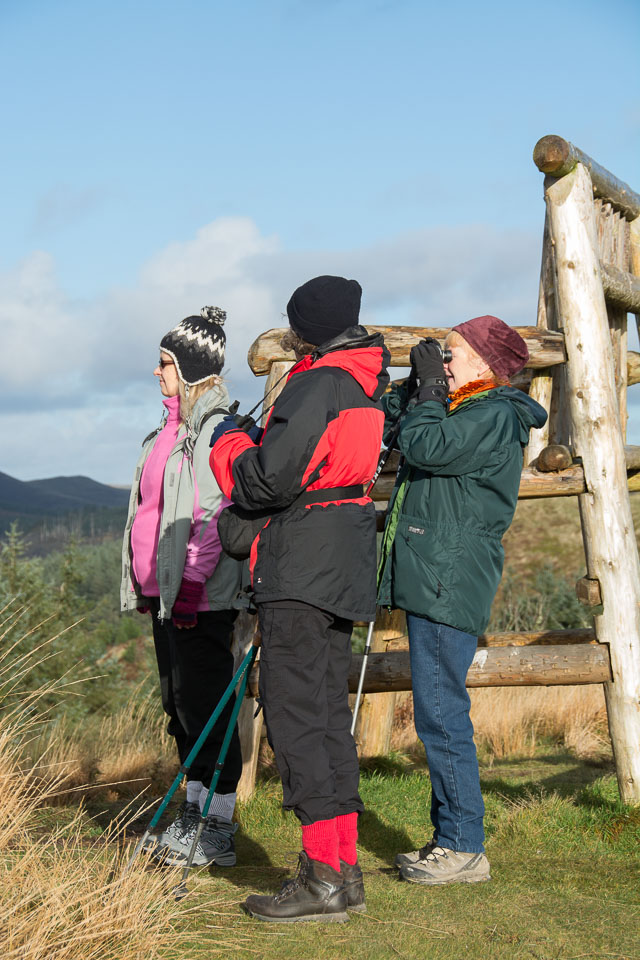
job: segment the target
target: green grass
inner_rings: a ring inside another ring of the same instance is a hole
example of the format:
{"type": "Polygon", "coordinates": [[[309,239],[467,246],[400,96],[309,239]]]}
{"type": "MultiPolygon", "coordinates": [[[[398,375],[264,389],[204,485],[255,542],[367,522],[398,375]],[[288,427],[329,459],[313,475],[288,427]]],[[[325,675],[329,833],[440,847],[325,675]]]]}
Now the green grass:
{"type": "Polygon", "coordinates": [[[239,903],[252,892],[277,892],[283,879],[295,870],[300,833],[296,817],[280,810],[280,785],[274,780],[260,783],[252,800],[238,808],[237,868],[193,872],[185,910],[191,904],[200,907],[198,923],[185,916],[182,949],[170,958],[223,955],[300,960],[364,960],[370,958],[534,958],[538,960],[575,960],[640,957],[640,811],[620,804],[615,778],[607,767],[587,764],[548,744],[534,759],[496,761],[480,770],[486,805],[487,848],[493,879],[488,883],[431,888],[400,882],[392,866],[395,853],[420,846],[428,836],[425,818],[429,797],[429,781],[424,768],[399,755],[370,765],[363,771],[361,790],[367,809],[360,821],[360,861],[365,874],[368,914],[353,916],[348,924],[264,924],[243,915],[239,903]]]}

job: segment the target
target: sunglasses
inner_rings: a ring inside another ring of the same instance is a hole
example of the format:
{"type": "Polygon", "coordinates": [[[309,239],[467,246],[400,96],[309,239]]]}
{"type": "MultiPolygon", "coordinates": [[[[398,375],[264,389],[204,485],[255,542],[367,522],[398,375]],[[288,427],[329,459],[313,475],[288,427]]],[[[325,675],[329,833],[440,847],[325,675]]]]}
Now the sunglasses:
{"type": "Polygon", "coordinates": [[[160,359],[158,363],[158,366],[162,369],[167,366],[170,365],[175,365],[175,362],[172,360],[160,359]]]}

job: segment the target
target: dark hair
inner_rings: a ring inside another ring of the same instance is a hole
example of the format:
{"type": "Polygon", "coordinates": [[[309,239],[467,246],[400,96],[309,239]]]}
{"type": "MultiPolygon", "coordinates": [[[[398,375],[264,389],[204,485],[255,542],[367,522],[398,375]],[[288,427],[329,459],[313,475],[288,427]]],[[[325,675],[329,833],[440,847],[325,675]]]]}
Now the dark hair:
{"type": "Polygon", "coordinates": [[[293,352],[300,355],[305,355],[313,352],[315,345],[309,343],[301,338],[293,329],[289,328],[283,335],[280,341],[280,347],[287,352],[293,352]]]}

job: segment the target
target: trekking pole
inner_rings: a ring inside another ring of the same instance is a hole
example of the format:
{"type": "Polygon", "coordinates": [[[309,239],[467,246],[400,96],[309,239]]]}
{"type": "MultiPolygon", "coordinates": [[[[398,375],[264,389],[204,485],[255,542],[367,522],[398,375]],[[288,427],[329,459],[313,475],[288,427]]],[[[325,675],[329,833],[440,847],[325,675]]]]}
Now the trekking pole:
{"type": "Polygon", "coordinates": [[[351,729],[351,735],[353,736],[355,732],[357,718],[361,699],[367,662],[371,646],[373,632],[375,624],[375,618],[369,624],[361,669],[354,708],[351,729]]]}
{"type": "Polygon", "coordinates": [[[226,757],[234,731],[238,715],[246,690],[250,671],[258,651],[258,647],[254,644],[251,648],[248,655],[249,659],[245,658],[246,668],[241,678],[237,694],[236,700],[218,756],[214,773],[189,852],[180,882],[172,891],[175,898],[179,900],[186,896],[188,892],[186,882],[190,871],[197,846],[204,828],[212,800],[226,757]]]}
{"type": "Polygon", "coordinates": [[[229,684],[195,744],[184,762],[181,766],[173,782],[148,826],[143,836],[138,842],[131,857],[124,870],[124,874],[128,873],[139,853],[146,843],[148,839],[174,795],[183,777],[188,771],[208,736],[221,714],[239,682],[244,681],[245,689],[249,669],[256,655],[257,648],[252,645],[229,684]]]}

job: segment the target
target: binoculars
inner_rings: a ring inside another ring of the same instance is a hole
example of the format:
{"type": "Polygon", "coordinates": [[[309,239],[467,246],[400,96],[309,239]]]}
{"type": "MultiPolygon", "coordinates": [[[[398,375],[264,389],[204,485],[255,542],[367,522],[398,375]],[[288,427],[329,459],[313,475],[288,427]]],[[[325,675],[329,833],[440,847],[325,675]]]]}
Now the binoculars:
{"type": "Polygon", "coordinates": [[[446,347],[445,348],[439,347],[442,358],[443,363],[447,363],[451,362],[452,358],[452,353],[450,348],[446,347]]]}

